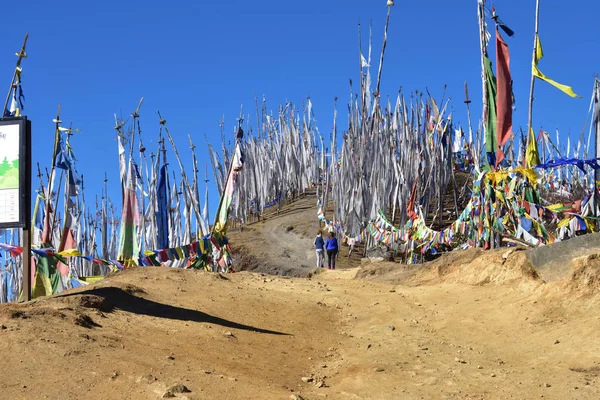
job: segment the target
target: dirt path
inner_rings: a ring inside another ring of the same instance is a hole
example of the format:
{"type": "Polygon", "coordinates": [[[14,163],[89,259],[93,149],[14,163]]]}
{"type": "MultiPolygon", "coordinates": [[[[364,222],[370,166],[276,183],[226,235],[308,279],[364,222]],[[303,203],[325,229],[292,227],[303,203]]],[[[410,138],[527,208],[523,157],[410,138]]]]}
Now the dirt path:
{"type": "Polygon", "coordinates": [[[271,253],[273,263],[281,263],[300,267],[301,268],[309,269],[316,266],[316,255],[312,245],[312,237],[308,237],[308,233],[302,232],[294,231],[295,227],[294,226],[297,221],[297,215],[294,213],[284,215],[276,221],[277,223],[268,224],[264,231],[267,242],[273,250],[271,253]]]}
{"type": "Polygon", "coordinates": [[[345,297],[341,312],[345,318],[342,335],[348,337],[349,342],[343,343],[337,370],[329,382],[335,398],[359,399],[410,398],[528,398],[541,397],[557,399],[574,398],[599,398],[597,375],[600,371],[598,333],[599,319],[589,317],[589,311],[561,307],[533,296],[524,296],[511,288],[497,287],[468,287],[450,284],[431,287],[395,287],[352,281],[329,285],[333,291],[351,291],[353,295],[345,297]]]}
{"type": "MultiPolygon", "coordinates": [[[[233,230],[228,234],[236,255],[236,266],[245,270],[270,274],[300,277],[307,277],[315,273],[316,263],[316,255],[313,243],[316,233],[321,227],[317,218],[316,207],[316,198],[314,194],[307,194],[290,205],[285,205],[279,213],[274,208],[266,211],[264,220],[245,226],[243,230],[233,230]]],[[[360,264],[361,255],[356,251],[351,258],[346,257],[348,248],[343,246],[336,262],[336,268],[342,269],[354,267],[360,264]]]]}

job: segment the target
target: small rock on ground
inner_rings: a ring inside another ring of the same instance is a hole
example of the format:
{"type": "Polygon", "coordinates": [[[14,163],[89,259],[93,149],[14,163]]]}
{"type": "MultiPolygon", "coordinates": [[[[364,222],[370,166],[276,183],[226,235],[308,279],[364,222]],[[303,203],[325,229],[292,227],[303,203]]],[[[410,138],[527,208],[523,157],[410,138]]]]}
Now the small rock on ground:
{"type": "Polygon", "coordinates": [[[175,397],[175,394],[186,393],[190,393],[191,391],[185,385],[181,384],[175,384],[171,386],[170,386],[165,393],[164,392],[163,398],[171,398],[175,397]]]}

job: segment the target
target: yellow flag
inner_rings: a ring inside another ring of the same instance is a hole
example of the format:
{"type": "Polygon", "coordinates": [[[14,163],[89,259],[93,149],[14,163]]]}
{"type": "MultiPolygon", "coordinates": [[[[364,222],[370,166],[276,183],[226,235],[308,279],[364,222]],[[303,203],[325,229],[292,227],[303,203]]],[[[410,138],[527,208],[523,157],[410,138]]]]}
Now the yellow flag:
{"type": "MultiPolygon", "coordinates": [[[[535,170],[530,168],[518,167],[513,169],[502,171],[491,172],[486,174],[486,176],[494,186],[501,182],[507,179],[509,173],[519,173],[525,177],[531,182],[534,187],[537,183],[537,176],[535,170]]],[[[498,197],[502,198],[503,194],[498,197]]]]}
{"type": "Polygon", "coordinates": [[[543,52],[541,42],[537,34],[535,38],[536,42],[536,52],[535,59],[532,64],[532,72],[534,76],[545,81],[550,84],[554,86],[566,94],[574,98],[579,97],[573,90],[570,86],[565,85],[558,83],[544,75],[537,67],[538,61],[543,58],[543,52]]]}
{"type": "Polygon", "coordinates": [[[498,171],[496,172],[491,172],[486,174],[486,177],[491,181],[493,185],[497,185],[508,177],[508,171],[498,171]]]}
{"type": "Polygon", "coordinates": [[[82,254],[76,249],[70,249],[59,252],[58,254],[64,257],[71,257],[78,256],[82,256],[82,254]]]}
{"type": "Polygon", "coordinates": [[[32,289],[32,298],[34,299],[39,297],[50,296],[53,294],[52,283],[50,279],[47,275],[37,272],[36,271],[35,280],[32,289]]]}
{"type": "MultiPolygon", "coordinates": [[[[535,170],[528,168],[518,167],[513,170],[513,172],[519,173],[525,177],[535,186],[537,182],[537,176],[535,170]]],[[[537,150],[537,143],[536,145],[536,152],[537,150]]],[[[538,163],[539,165],[539,160],[538,163]]]]}
{"type": "Polygon", "coordinates": [[[550,205],[546,206],[547,209],[553,212],[559,212],[565,207],[564,204],[560,203],[556,203],[558,204],[550,205]]]}
{"type": "Polygon", "coordinates": [[[568,217],[562,220],[557,224],[557,228],[561,228],[569,225],[571,219],[572,218],[568,217]]]}
{"type": "Polygon", "coordinates": [[[536,42],[535,44],[536,48],[535,63],[536,66],[539,61],[539,60],[543,58],[543,49],[538,35],[536,34],[535,38],[536,42]]]}
{"type": "Polygon", "coordinates": [[[537,142],[533,129],[534,128],[530,128],[529,136],[528,141],[526,152],[526,160],[528,168],[532,168],[540,164],[539,157],[537,142]]]}

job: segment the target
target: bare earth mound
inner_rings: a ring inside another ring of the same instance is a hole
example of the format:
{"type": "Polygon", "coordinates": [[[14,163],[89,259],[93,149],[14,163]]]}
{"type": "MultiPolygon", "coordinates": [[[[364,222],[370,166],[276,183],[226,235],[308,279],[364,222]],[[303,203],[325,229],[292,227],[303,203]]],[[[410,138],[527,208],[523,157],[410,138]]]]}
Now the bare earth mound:
{"type": "Polygon", "coordinates": [[[600,254],[594,254],[574,259],[572,263],[572,271],[566,283],[567,288],[571,290],[571,292],[584,297],[594,297],[600,294],[600,254]]]}
{"type": "Polygon", "coordinates": [[[412,286],[429,285],[443,283],[461,283],[469,285],[483,285],[487,284],[506,285],[516,285],[523,284],[535,287],[541,280],[537,272],[530,263],[523,249],[517,248],[505,248],[489,251],[484,251],[480,249],[471,249],[464,251],[457,251],[445,254],[433,262],[414,265],[404,265],[392,262],[388,262],[368,265],[360,270],[357,274],[357,279],[371,279],[382,282],[412,286]]]}

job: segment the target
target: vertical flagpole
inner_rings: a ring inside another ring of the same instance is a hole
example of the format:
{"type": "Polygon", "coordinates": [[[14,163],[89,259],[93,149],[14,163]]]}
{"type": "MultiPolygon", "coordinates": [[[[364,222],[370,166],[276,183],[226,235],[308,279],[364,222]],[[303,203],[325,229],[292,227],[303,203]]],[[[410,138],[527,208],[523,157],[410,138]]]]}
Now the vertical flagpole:
{"type": "MultiPolygon", "coordinates": [[[[380,92],[380,88],[382,69],[384,58],[385,51],[387,44],[387,35],[389,24],[391,11],[391,7],[394,5],[393,1],[388,1],[388,8],[385,27],[384,32],[384,37],[381,54],[379,66],[378,70],[378,74],[376,86],[376,96],[380,97],[379,96],[380,92]]],[[[362,73],[362,68],[361,71],[362,73]]]]}
{"type": "MultiPolygon", "coordinates": [[[[233,164],[231,161],[229,164],[227,175],[220,198],[219,204],[217,210],[214,222],[212,232],[216,231],[217,224],[219,221],[219,216],[221,209],[223,205],[223,201],[225,196],[225,192],[230,178],[231,180],[231,171],[233,168],[233,164]]],[[[243,123],[243,116],[240,112],[240,116],[238,119],[238,132],[240,131],[243,123]]],[[[238,147],[241,143],[241,139],[237,140],[237,137],[233,155],[234,155],[238,147]]],[[[225,140],[224,135],[222,136],[223,144],[225,140]]]]}
{"type": "MultiPolygon", "coordinates": [[[[599,138],[600,132],[600,97],[600,82],[597,76],[595,80],[594,91],[594,98],[593,121],[595,133],[594,138],[595,157],[597,160],[600,156],[600,142],[599,138]]],[[[594,194],[593,198],[594,202],[594,210],[593,214],[596,218],[598,215],[598,207],[600,203],[598,196],[600,176],[600,170],[596,169],[594,172],[594,194]]],[[[597,221],[597,230],[600,229],[599,221],[597,221]]]]}
{"type": "MultiPolygon", "coordinates": [[[[488,99],[487,77],[486,75],[485,62],[487,51],[486,29],[485,24],[485,0],[478,0],[478,19],[480,32],[480,47],[481,67],[482,89],[482,123],[481,127],[484,139],[485,141],[487,138],[487,124],[489,104],[488,99]]],[[[494,236],[492,231],[489,241],[492,246],[494,242],[494,236]]],[[[487,162],[489,166],[489,160],[486,156],[487,162]]],[[[490,165],[490,167],[496,167],[491,165],[490,165]]]]}
{"type": "MultiPolygon", "coordinates": [[[[209,214],[209,208],[208,203],[209,199],[208,194],[208,181],[209,183],[208,175],[208,171],[207,164],[205,164],[205,201],[202,218],[203,218],[205,224],[206,230],[207,231],[202,234],[206,235],[210,233],[209,214]],[[204,210],[205,208],[206,212],[205,214],[204,210]]],[[[259,216],[259,221],[260,219],[260,214],[259,216]]]]}
{"type": "MultiPolygon", "coordinates": [[[[360,18],[358,24],[358,38],[359,60],[359,65],[360,93],[361,97],[360,101],[362,114],[364,117],[365,110],[364,112],[365,98],[364,82],[363,75],[363,63],[362,46],[361,29],[360,18]]],[[[349,105],[352,106],[352,104],[349,105]]]]}
{"type": "MultiPolygon", "coordinates": [[[[528,129],[527,134],[529,135],[531,131],[532,127],[532,114],[534,95],[535,77],[532,72],[530,90],[529,104],[528,117],[528,129]]],[[[532,58],[532,63],[535,63],[537,50],[537,40],[539,25],[539,12],[540,0],[536,0],[535,28],[534,38],[534,42],[532,58]]]]}
{"type": "Polygon", "coordinates": [[[25,36],[23,45],[19,53],[15,54],[19,57],[18,58],[9,89],[0,117],[4,116],[6,112],[10,98],[10,96],[14,88],[16,90],[13,86],[15,85],[15,81],[19,72],[20,66],[22,59],[27,57],[26,48],[28,37],[28,32],[25,36]]]}
{"type": "Polygon", "coordinates": [[[259,109],[257,96],[255,91],[254,98],[255,96],[256,114],[258,130],[258,134],[259,142],[262,141],[262,125],[259,114],[259,109]]]}
{"type": "MultiPolygon", "coordinates": [[[[482,129],[485,130],[486,128],[488,109],[488,100],[487,81],[485,71],[486,40],[485,29],[485,16],[484,14],[485,0],[479,0],[478,5],[478,17],[480,40],[480,48],[481,68],[482,90],[482,129]]],[[[485,139],[485,132],[483,136],[485,139]]]]}
{"type": "MultiPolygon", "coordinates": [[[[475,169],[475,171],[478,175],[479,169],[479,161],[478,146],[476,145],[477,137],[475,141],[471,140],[468,141],[469,144],[468,147],[471,153],[471,160],[475,169]]],[[[464,85],[465,91],[465,98],[464,102],[466,106],[467,111],[468,123],[469,135],[469,139],[473,138],[473,132],[471,120],[470,106],[471,100],[469,99],[469,95],[467,81],[464,85]]]]}

